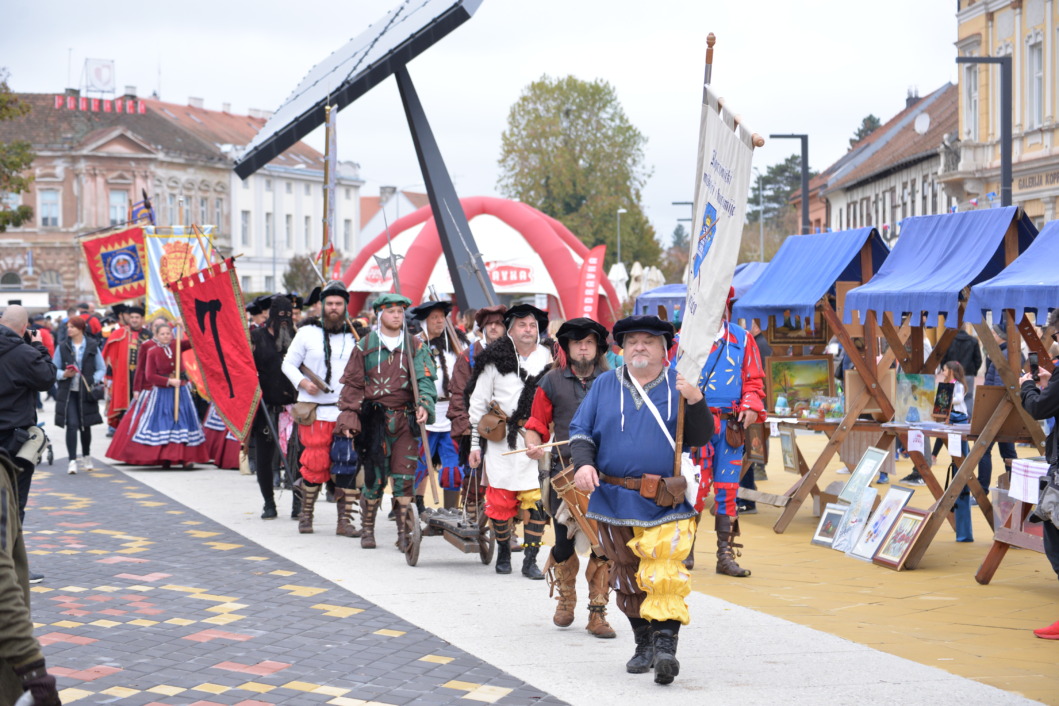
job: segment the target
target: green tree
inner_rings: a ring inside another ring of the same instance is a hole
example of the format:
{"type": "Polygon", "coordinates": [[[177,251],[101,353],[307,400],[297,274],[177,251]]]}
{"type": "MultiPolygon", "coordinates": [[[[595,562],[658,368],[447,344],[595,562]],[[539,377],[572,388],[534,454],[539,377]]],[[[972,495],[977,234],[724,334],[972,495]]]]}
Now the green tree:
{"type": "MultiPolygon", "coordinates": [[[[747,205],[747,222],[756,223],[763,217],[767,225],[771,222],[778,224],[792,207],[789,201],[793,193],[801,188],[801,159],[799,154],[794,154],[778,164],[768,166],[764,175],[751,181],[751,189],[747,205]]],[[[809,178],[816,176],[816,172],[809,170],[809,178]]]]}
{"type": "Polygon", "coordinates": [[[519,200],[560,221],[589,247],[607,244],[607,266],[617,261],[618,208],[627,209],[620,219],[622,259],[627,263],[638,261],[645,265],[658,265],[662,249],[641,207],[642,190],[651,172],[644,164],[644,147],[647,140],[627,118],[612,86],[602,79],[588,82],[569,76],[554,79],[546,75],[526,87],[509,112],[507,128],[502,135],[498,189],[505,196],[519,200]]]}
{"type": "Polygon", "coordinates": [[[678,224],[673,231],[671,247],[681,249],[688,250],[690,235],[682,224],[678,224]]]}
{"type": "MultiPolygon", "coordinates": [[[[284,292],[296,292],[306,297],[312,289],[321,285],[319,277],[314,269],[314,265],[311,256],[305,255],[295,255],[289,260],[287,269],[282,278],[284,292]]],[[[335,259],[340,258],[336,252],[335,259]]]]}
{"type": "MultiPolygon", "coordinates": [[[[22,205],[11,207],[7,200],[7,195],[16,195],[28,189],[33,177],[24,173],[32,163],[35,157],[30,144],[25,141],[17,140],[6,143],[0,142],[0,232],[4,232],[9,227],[18,227],[33,217],[33,211],[30,207],[22,205]]],[[[0,122],[20,118],[30,113],[30,106],[16,97],[7,84],[8,71],[0,68],[0,122]]]]}
{"type": "Polygon", "coordinates": [[[690,235],[682,225],[678,224],[673,232],[671,246],[665,250],[659,266],[665,276],[667,283],[678,283],[683,282],[685,269],[689,259],[690,235]]]}
{"type": "Polygon", "coordinates": [[[852,148],[855,144],[869,135],[881,126],[881,120],[872,114],[870,114],[864,118],[852,137],[848,142],[852,148]]]}

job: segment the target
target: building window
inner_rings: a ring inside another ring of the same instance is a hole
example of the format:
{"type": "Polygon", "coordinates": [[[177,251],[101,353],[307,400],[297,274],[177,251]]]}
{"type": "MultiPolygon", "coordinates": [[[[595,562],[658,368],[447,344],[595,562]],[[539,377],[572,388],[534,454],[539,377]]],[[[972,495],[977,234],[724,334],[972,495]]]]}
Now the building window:
{"type": "Polygon", "coordinates": [[[1039,128],[1043,124],[1044,110],[1043,46],[1044,45],[1038,41],[1028,47],[1027,63],[1028,77],[1028,129],[1039,128]]]}
{"type": "Polygon", "coordinates": [[[274,278],[270,275],[266,275],[264,279],[265,284],[264,287],[266,292],[272,292],[275,290],[274,283],[274,278]]]}
{"type": "Polygon", "coordinates": [[[16,272],[5,272],[0,278],[0,288],[5,289],[16,289],[20,288],[22,283],[20,275],[16,272]]]}
{"type": "Polygon", "coordinates": [[[293,192],[293,187],[292,183],[288,181],[289,182],[285,182],[285,193],[290,194],[294,193],[293,192]]]}
{"type": "Polygon", "coordinates": [[[311,196],[312,192],[312,189],[311,184],[307,183],[304,186],[304,195],[309,196],[311,196]]]}
{"type": "Polygon", "coordinates": [[[979,102],[978,67],[972,64],[964,66],[964,102],[965,130],[964,137],[972,141],[977,141],[979,134],[979,119],[978,110],[979,102]]]}
{"type": "Polygon", "coordinates": [[[223,199],[219,198],[215,198],[215,225],[220,229],[222,225],[223,221],[223,199]]]}
{"type": "Polygon", "coordinates": [[[200,225],[208,223],[208,197],[200,197],[199,222],[200,225]]]}
{"type": "Polygon", "coordinates": [[[39,202],[39,221],[41,227],[57,227],[60,225],[59,216],[59,191],[55,189],[41,189],[38,194],[39,202]]]}
{"type": "Polygon", "coordinates": [[[265,191],[267,192],[271,192],[272,190],[272,180],[267,178],[265,180],[265,191]]]}
{"type": "Polygon", "coordinates": [[[251,276],[245,275],[241,277],[241,288],[244,293],[251,291],[251,276]]]}
{"type": "Polygon", "coordinates": [[[111,190],[109,193],[109,225],[115,226],[126,222],[128,213],[128,191],[121,191],[111,190]]]}
{"type": "Polygon", "coordinates": [[[344,188],[345,199],[350,201],[352,193],[352,189],[348,187],[344,188]]]}
{"type": "Polygon", "coordinates": [[[265,245],[267,249],[273,247],[273,214],[270,212],[265,212],[265,245]]]}
{"type": "Polygon", "coordinates": [[[44,270],[40,276],[40,284],[42,288],[49,289],[63,289],[63,284],[61,272],[54,270],[44,270]]]}
{"type": "Polygon", "coordinates": [[[293,216],[290,214],[285,214],[285,221],[286,248],[289,249],[293,248],[293,216]]]}
{"type": "Polygon", "coordinates": [[[311,216],[304,216],[304,242],[307,249],[311,249],[311,216]]]}
{"type": "Polygon", "coordinates": [[[179,214],[177,209],[176,194],[169,194],[167,199],[168,201],[168,223],[171,224],[179,222],[179,214]]]}
{"type": "Polygon", "coordinates": [[[343,247],[347,253],[352,251],[352,219],[345,219],[343,222],[343,247]]]}
{"type": "Polygon", "coordinates": [[[250,211],[244,210],[241,213],[241,241],[242,245],[247,246],[250,244],[251,220],[251,215],[250,211]]]}

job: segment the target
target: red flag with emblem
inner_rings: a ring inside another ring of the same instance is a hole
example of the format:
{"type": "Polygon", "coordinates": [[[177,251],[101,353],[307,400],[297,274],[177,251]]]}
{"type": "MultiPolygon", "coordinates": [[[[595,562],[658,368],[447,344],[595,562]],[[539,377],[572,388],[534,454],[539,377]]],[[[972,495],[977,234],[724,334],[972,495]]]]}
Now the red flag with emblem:
{"type": "Polygon", "coordinates": [[[146,253],[144,243],[144,233],[142,227],[135,227],[82,240],[80,244],[99,303],[104,306],[143,297],[146,293],[146,280],[144,275],[146,264],[146,253]]]}
{"type": "Polygon", "coordinates": [[[229,258],[168,284],[176,298],[198,361],[203,381],[219,415],[236,438],[243,442],[248,435],[261,398],[261,393],[251,347],[242,294],[239,286],[233,259],[229,258]]]}

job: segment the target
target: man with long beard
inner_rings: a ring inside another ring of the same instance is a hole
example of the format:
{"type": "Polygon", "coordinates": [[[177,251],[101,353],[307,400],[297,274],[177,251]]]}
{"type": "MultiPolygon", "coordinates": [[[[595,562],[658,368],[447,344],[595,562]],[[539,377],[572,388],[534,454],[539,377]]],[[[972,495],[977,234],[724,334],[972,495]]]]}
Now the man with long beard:
{"type": "Polygon", "coordinates": [[[398,534],[397,548],[403,552],[407,550],[412,516],[407,510],[414,496],[414,481],[418,452],[417,433],[419,424],[432,424],[436,395],[434,366],[426,346],[405,334],[405,310],[412,302],[399,294],[386,293],[377,298],[373,306],[378,315],[378,328],[360,341],[350,357],[342,378],[342,393],[339,403],[340,411],[336,433],[350,437],[357,436],[357,446],[364,468],[361,505],[362,517],[361,547],[368,549],[375,548],[374,523],[381,497],[388,481],[392,479],[392,493],[397,502],[395,510],[398,534]],[[419,403],[416,407],[412,384],[418,389],[419,403]]]}
{"type": "Polygon", "coordinates": [[[282,371],[298,392],[298,402],[314,405],[315,419],[303,418],[298,427],[299,439],[303,448],[299,459],[302,488],[302,502],[298,525],[299,534],[313,533],[313,518],[315,505],[323,484],[332,478],[336,486],[335,495],[339,517],[338,532],[342,534],[343,522],[350,525],[353,510],[359,498],[355,485],[355,476],[331,475],[331,446],[339,414],[338,401],[342,390],[341,375],[355,347],[355,339],[345,319],[349,294],[343,281],[334,280],[327,283],[319,293],[321,304],[321,317],[308,319],[296,333],[283,359],[282,371]],[[303,364],[325,387],[320,386],[299,369],[303,364]]]}
{"type": "Polygon", "coordinates": [[[527,514],[524,536],[523,577],[540,580],[544,578],[536,563],[546,522],[538,476],[537,462],[523,454],[503,455],[506,450],[526,449],[525,440],[520,432],[529,417],[537,384],[553,363],[550,351],[539,343],[540,331],[547,327],[547,314],[530,304],[518,304],[507,310],[504,320],[508,334],[488,346],[476,360],[468,406],[471,436],[470,467],[479,468],[484,458],[489,478],[489,486],[486,491],[486,514],[491,520],[497,544],[496,573],[511,573],[510,539],[511,521],[520,511],[527,514]],[[499,406],[506,418],[506,438],[485,444],[480,434],[480,422],[493,405],[499,406]]]}
{"type": "MultiPolygon", "coordinates": [[[[285,295],[277,294],[272,297],[267,325],[251,330],[251,342],[262,394],[262,401],[253,423],[252,430],[256,459],[255,469],[259,486],[264,502],[261,519],[274,519],[277,515],[274,494],[273,476],[279,453],[278,440],[273,437],[273,429],[278,430],[279,416],[284,407],[294,403],[298,397],[296,391],[282,370],[283,360],[294,338],[293,309],[291,300],[285,295]],[[271,417],[272,425],[268,424],[267,412],[271,417]]],[[[352,537],[354,529],[348,520],[348,516],[339,507],[339,518],[336,534],[352,537]]]]}
{"type": "MultiPolygon", "coordinates": [[[[565,469],[569,451],[558,446],[548,452],[538,447],[552,435],[555,442],[569,442],[569,427],[572,418],[598,376],[608,369],[606,359],[608,330],[590,318],[576,318],[562,324],[555,335],[562,353],[558,366],[549,371],[540,381],[534,398],[531,416],[526,425],[525,437],[530,459],[541,460],[549,453],[549,477],[553,478],[565,469]]],[[[563,502],[548,482],[545,506],[554,521],[555,543],[545,564],[544,573],[552,590],[558,592],[558,603],[553,619],[555,626],[566,627],[572,623],[577,599],[575,586],[579,563],[572,532],[560,519],[563,502]]],[[[585,574],[589,589],[589,621],[586,629],[597,638],[614,638],[616,633],[606,620],[606,610],[609,599],[609,564],[607,557],[590,552],[585,574]]]]}
{"type": "MultiPolygon", "coordinates": [[[[431,457],[436,456],[440,462],[438,481],[443,490],[444,498],[443,503],[445,508],[457,508],[463,476],[463,470],[451,436],[451,422],[447,416],[451,393],[451,375],[457,360],[457,345],[465,349],[469,341],[453,328],[457,340],[453,341],[446,329],[446,318],[452,311],[452,303],[440,301],[427,301],[409,310],[409,314],[423,323],[422,335],[438,373],[435,381],[437,396],[434,423],[426,427],[428,438],[423,443],[431,457]]],[[[422,487],[427,471],[424,454],[420,453],[416,474],[416,503],[422,513],[424,505],[422,487]]]]}

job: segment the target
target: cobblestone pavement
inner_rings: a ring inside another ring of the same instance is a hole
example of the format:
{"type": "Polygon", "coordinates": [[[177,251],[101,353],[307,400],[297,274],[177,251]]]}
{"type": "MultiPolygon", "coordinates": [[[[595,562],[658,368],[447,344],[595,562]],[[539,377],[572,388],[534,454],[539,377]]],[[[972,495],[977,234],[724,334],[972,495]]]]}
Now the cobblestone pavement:
{"type": "Polygon", "coordinates": [[[65,459],[56,459],[53,466],[43,466],[34,477],[26,527],[26,542],[33,570],[47,575],[44,582],[33,587],[33,618],[51,673],[58,678],[64,703],[145,705],[298,704],[555,704],[564,703],[214,522],[112,468],[67,476],[65,459]]]}

